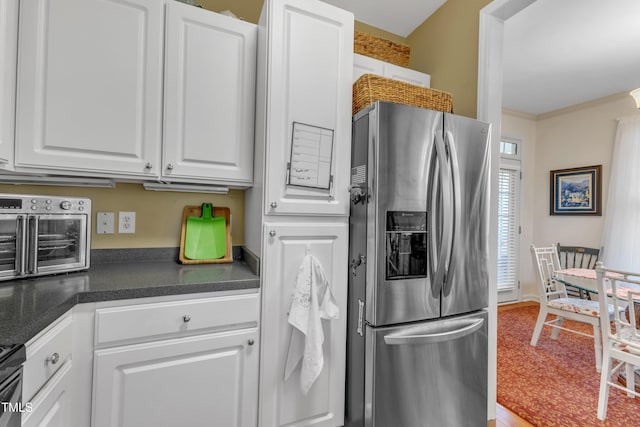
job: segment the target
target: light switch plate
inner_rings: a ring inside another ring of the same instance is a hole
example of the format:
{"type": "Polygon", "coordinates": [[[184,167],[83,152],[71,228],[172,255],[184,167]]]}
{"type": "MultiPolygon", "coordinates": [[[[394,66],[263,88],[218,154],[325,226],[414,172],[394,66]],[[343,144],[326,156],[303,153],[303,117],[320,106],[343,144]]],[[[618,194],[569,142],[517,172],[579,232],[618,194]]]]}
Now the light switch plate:
{"type": "Polygon", "coordinates": [[[114,234],[114,212],[97,212],[96,217],[96,234],[114,234]]]}

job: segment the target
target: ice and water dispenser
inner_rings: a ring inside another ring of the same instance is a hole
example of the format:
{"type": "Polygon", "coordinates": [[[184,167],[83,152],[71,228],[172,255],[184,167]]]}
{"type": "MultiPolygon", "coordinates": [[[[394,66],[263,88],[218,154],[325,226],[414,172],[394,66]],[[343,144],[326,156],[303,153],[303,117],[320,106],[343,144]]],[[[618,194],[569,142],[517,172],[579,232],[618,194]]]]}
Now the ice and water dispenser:
{"type": "Polygon", "coordinates": [[[427,277],[427,217],[426,212],[404,211],[388,211],[386,225],[386,279],[391,280],[427,277]]]}

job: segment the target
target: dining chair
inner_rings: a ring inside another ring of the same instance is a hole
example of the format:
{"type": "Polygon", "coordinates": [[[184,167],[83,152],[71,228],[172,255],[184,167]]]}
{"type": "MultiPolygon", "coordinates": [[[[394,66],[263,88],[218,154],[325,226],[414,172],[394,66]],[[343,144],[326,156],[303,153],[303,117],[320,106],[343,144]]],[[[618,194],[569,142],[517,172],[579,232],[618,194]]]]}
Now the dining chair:
{"type": "Polygon", "coordinates": [[[548,247],[536,247],[532,244],[531,249],[537,267],[541,294],[540,299],[540,309],[530,344],[536,347],[544,325],[553,327],[551,338],[556,340],[561,329],[581,335],[592,337],[594,341],[594,345],[596,369],[599,373],[602,361],[602,350],[599,313],[600,309],[599,302],[567,296],[565,284],[554,279],[554,272],[561,269],[560,261],[558,256],[557,247],[553,245],[548,247]],[[563,326],[565,318],[571,320],[591,325],[593,329],[593,335],[575,329],[571,329],[563,326]],[[556,315],[553,319],[547,320],[548,315],[556,315]]]}
{"type": "MultiPolygon", "coordinates": [[[[600,249],[578,246],[565,246],[558,243],[557,247],[560,264],[563,269],[574,268],[594,269],[598,260],[600,249]]],[[[575,296],[581,298],[592,299],[589,292],[572,286],[566,285],[566,288],[568,296],[575,296]]]]}
{"type": "Polygon", "coordinates": [[[640,304],[640,273],[625,272],[604,267],[602,263],[598,262],[596,268],[596,273],[598,285],[598,298],[602,313],[608,304],[614,307],[613,322],[607,315],[601,315],[600,319],[602,331],[603,355],[597,414],[598,419],[602,420],[606,419],[609,391],[611,386],[625,391],[629,397],[640,396],[635,387],[635,368],[640,368],[640,328],[636,305],[640,304]],[[623,367],[626,377],[625,386],[621,385],[617,379],[623,367]]]}

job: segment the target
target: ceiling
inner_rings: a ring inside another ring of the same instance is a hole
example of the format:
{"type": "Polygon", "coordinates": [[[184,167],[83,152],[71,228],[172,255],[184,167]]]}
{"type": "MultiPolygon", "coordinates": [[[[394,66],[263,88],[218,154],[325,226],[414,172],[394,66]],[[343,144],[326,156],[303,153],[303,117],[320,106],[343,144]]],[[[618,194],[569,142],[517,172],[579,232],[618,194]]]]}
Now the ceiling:
{"type": "Polygon", "coordinates": [[[388,0],[323,0],[323,1],[354,13],[356,20],[403,37],[407,37],[411,33],[442,5],[447,0],[395,0],[391,2],[388,0]]]}
{"type": "MultiPolygon", "coordinates": [[[[538,0],[505,22],[503,107],[536,115],[640,87],[640,0],[538,0]]],[[[323,0],[326,2],[351,11],[357,20],[405,38],[447,0],[395,0],[391,8],[389,0],[323,0]]]]}
{"type": "Polygon", "coordinates": [[[505,22],[503,94],[503,107],[536,115],[640,87],[640,0],[615,0],[611,1],[595,0],[538,0],[505,22]]]}

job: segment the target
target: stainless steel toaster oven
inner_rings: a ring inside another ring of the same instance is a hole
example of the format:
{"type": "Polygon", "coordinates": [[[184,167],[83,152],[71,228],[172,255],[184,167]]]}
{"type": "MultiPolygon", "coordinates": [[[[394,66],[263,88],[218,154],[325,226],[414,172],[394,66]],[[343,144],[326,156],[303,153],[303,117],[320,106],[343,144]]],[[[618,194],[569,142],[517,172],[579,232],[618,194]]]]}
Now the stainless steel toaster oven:
{"type": "Polygon", "coordinates": [[[91,200],[87,198],[0,194],[0,281],[18,278],[75,271],[88,269],[90,262],[91,212],[91,200]]]}

